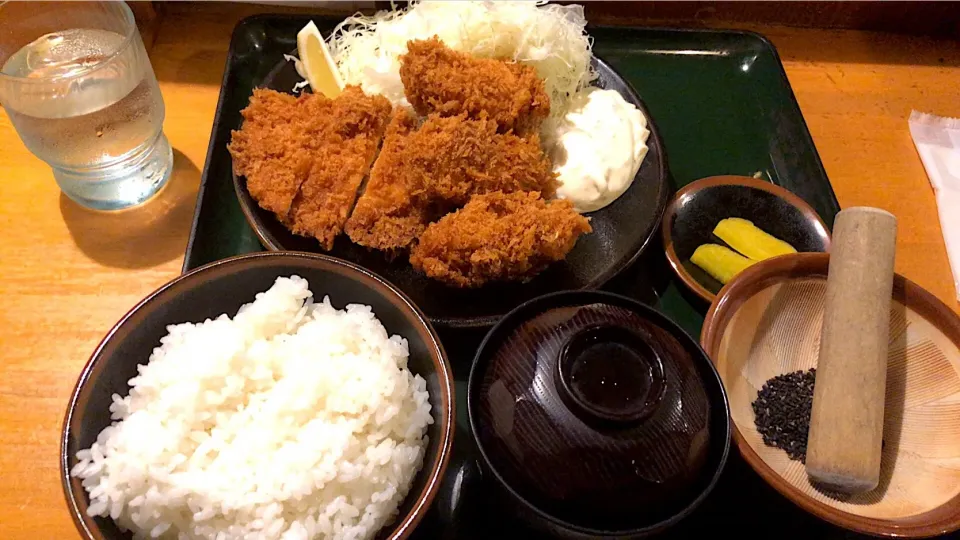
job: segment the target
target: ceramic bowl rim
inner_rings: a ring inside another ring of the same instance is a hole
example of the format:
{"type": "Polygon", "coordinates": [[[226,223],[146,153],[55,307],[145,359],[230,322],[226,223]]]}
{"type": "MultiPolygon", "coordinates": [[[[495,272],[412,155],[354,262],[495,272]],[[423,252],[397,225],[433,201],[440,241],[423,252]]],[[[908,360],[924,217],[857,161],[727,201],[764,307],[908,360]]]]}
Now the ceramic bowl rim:
{"type": "Polygon", "coordinates": [[[435,466],[429,470],[422,468],[417,475],[427,473],[427,480],[410,510],[404,515],[398,517],[399,521],[388,536],[389,540],[401,540],[407,538],[420,522],[436,496],[450,460],[455,429],[456,407],[453,384],[454,378],[447,354],[435,330],[424,313],[401,291],[386,280],[362,266],[324,254],[291,251],[275,252],[268,251],[244,254],[218,260],[177,276],[159,287],[129,309],[110,329],[100,341],[83,367],[71,392],[60,430],[59,474],[62,488],[71,516],[78,533],[90,540],[101,540],[105,538],[99,528],[79,508],[78,499],[85,495],[73,489],[70,472],[69,438],[72,432],[70,425],[76,411],[81,391],[93,380],[91,374],[94,366],[103,360],[101,355],[118,331],[133,315],[150,306],[160,296],[178,288],[190,286],[208,272],[221,267],[243,268],[249,263],[263,259],[274,259],[278,262],[304,260],[316,268],[344,274],[375,290],[382,296],[392,296],[400,302],[399,307],[408,321],[420,329],[429,340],[426,344],[440,383],[442,412],[446,417],[440,428],[441,438],[435,466]]]}
{"type": "Polygon", "coordinates": [[[823,233],[820,237],[828,252],[832,241],[829,228],[813,207],[796,194],[776,184],[752,177],[733,175],[717,175],[702,178],[694,181],[679,189],[666,205],[660,225],[663,245],[669,265],[674,273],[686,287],[708,303],[712,303],[717,297],[702,285],[687,272],[675,251],[671,232],[672,222],[680,203],[695,193],[709,188],[727,185],[744,187],[758,190],[773,194],[798,210],[809,220],[819,225],[823,233]]]}
{"type": "MultiPolygon", "coordinates": [[[[731,430],[734,442],[741,455],[754,471],[781,494],[802,509],[830,523],[854,531],[879,536],[911,538],[923,538],[950,533],[960,528],[960,495],[956,495],[939,506],[917,515],[892,520],[861,516],[838,509],[816,500],[805,494],[784,479],[765,462],[750,446],[740,431],[736,422],[731,419],[731,430]],[[953,508],[942,516],[930,516],[926,520],[918,519],[937,510],[953,508]]],[[[702,330],[700,342],[712,363],[729,320],[746,301],[762,289],[789,278],[806,276],[827,278],[829,253],[795,253],[781,256],[762,261],[746,269],[725,285],[708,311],[702,330]]],[[[899,274],[895,274],[893,295],[911,299],[911,308],[926,317],[936,318],[942,331],[949,332],[953,343],[960,343],[960,320],[952,310],[930,293],[899,274]]]]}
{"type": "MultiPolygon", "coordinates": [[[[656,181],[660,188],[652,225],[646,235],[632,246],[632,253],[620,259],[619,264],[598,275],[590,282],[578,290],[589,291],[598,289],[623,273],[649,248],[657,232],[658,222],[662,222],[669,198],[669,175],[668,156],[662,135],[649,108],[632,83],[611,64],[600,57],[594,56],[593,60],[597,65],[607,69],[622,81],[630,100],[634,101],[645,117],[649,134],[648,147],[657,149],[659,160],[656,172],[656,181]]],[[[238,203],[245,220],[262,246],[269,251],[289,251],[272,235],[259,215],[256,203],[249,194],[246,178],[236,174],[231,160],[231,170],[232,183],[238,203]]],[[[490,328],[507,314],[487,315],[459,317],[439,316],[426,316],[433,324],[446,328],[490,328]]],[[[262,87],[263,81],[271,78],[274,72],[284,67],[288,62],[281,62],[264,78],[256,88],[262,87]]],[[[589,216],[600,210],[582,214],[589,216]]],[[[640,175],[639,168],[634,178],[640,175]]]]}
{"type": "Polygon", "coordinates": [[[616,536],[637,536],[655,533],[676,524],[697,509],[715,488],[726,466],[730,450],[730,435],[732,427],[728,395],[716,367],[692,336],[676,323],[656,309],[630,297],[606,291],[594,290],[574,290],[553,292],[530,299],[512,310],[487,332],[477,349],[472,362],[467,383],[467,414],[471,435],[476,445],[483,468],[494,475],[496,483],[507,492],[515,504],[536,515],[539,519],[576,533],[595,537],[616,536]],[[722,411],[711,411],[711,416],[724,417],[725,433],[712,435],[723,441],[723,451],[708,483],[684,508],[664,520],[639,528],[619,530],[604,530],[580,526],[545,512],[517,492],[503,477],[491,461],[478,437],[478,422],[473,411],[475,406],[474,388],[478,383],[480,369],[479,365],[494,339],[508,328],[513,327],[517,317],[539,306],[563,298],[570,299],[570,303],[582,304],[591,301],[595,303],[605,300],[626,307],[639,313],[675,336],[685,336],[690,345],[695,345],[702,365],[707,368],[711,384],[715,384],[721,398],[721,403],[710,402],[711,407],[722,407],[722,411]]]}

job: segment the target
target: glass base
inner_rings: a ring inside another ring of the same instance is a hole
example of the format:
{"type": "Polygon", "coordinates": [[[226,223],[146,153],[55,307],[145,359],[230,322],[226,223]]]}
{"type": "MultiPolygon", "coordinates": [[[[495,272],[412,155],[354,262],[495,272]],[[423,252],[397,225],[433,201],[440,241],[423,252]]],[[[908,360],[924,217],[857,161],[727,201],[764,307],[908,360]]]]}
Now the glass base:
{"type": "Polygon", "coordinates": [[[63,193],[82,206],[98,210],[120,210],[141,204],[158,192],[170,178],[173,168],[173,156],[172,149],[165,135],[161,132],[151,145],[142,148],[123,159],[107,166],[85,169],[71,169],[53,168],[54,177],[63,193]]]}

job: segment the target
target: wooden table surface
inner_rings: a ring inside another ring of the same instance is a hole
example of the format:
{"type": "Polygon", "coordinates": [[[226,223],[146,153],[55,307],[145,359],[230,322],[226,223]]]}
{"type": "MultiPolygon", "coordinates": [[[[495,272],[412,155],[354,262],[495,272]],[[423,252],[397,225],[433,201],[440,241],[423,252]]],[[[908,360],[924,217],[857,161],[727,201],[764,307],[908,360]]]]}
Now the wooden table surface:
{"type": "MultiPolygon", "coordinates": [[[[153,202],[137,210],[105,215],[82,209],[60,194],[48,167],[25,149],[5,114],[0,112],[0,219],[5,239],[0,262],[0,532],[0,539],[76,538],[63,498],[58,473],[59,434],[67,398],[85,361],[105,332],[141,298],[179,273],[203,166],[231,29],[250,9],[213,6],[182,8],[173,3],[160,21],[151,55],[166,105],[165,131],[175,150],[175,171],[169,187],[153,202]]],[[[934,197],[908,132],[907,118],[912,108],[960,118],[960,47],[957,42],[851,31],[754,27],[776,44],[841,206],[870,205],[891,210],[900,220],[896,270],[929,290],[957,311],[958,307],[937,216],[934,197]]]]}

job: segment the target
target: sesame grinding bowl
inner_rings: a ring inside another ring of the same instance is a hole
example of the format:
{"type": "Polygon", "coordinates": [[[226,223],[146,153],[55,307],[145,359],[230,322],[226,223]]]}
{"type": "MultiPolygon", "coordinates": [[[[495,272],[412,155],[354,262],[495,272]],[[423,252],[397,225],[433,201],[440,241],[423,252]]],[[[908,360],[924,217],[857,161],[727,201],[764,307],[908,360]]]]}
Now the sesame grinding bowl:
{"type": "Polygon", "coordinates": [[[939,535],[960,529],[960,319],[951,309],[915,284],[897,274],[894,279],[890,318],[888,366],[880,483],[876,490],[845,498],[818,490],[809,481],[802,460],[806,450],[806,435],[819,350],[827,280],[829,254],[803,253],[772,258],[746,269],[723,288],[708,312],[700,343],[717,368],[729,396],[734,441],[745,460],[775,489],[806,511],[836,525],[866,534],[913,538],[939,535]]]}

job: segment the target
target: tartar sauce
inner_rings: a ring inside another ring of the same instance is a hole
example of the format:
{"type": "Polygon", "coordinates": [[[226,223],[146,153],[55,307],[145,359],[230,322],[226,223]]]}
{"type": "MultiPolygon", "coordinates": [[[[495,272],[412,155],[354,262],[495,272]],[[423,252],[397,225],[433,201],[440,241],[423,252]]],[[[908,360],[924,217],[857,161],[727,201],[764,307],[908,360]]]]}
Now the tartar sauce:
{"type": "Polygon", "coordinates": [[[649,135],[646,118],[635,106],[627,102],[616,90],[585,89],[571,100],[569,111],[557,125],[550,154],[559,177],[558,197],[571,201],[578,212],[584,213],[598,210],[610,204],[629,188],[647,151],[646,141],[649,135]]]}

